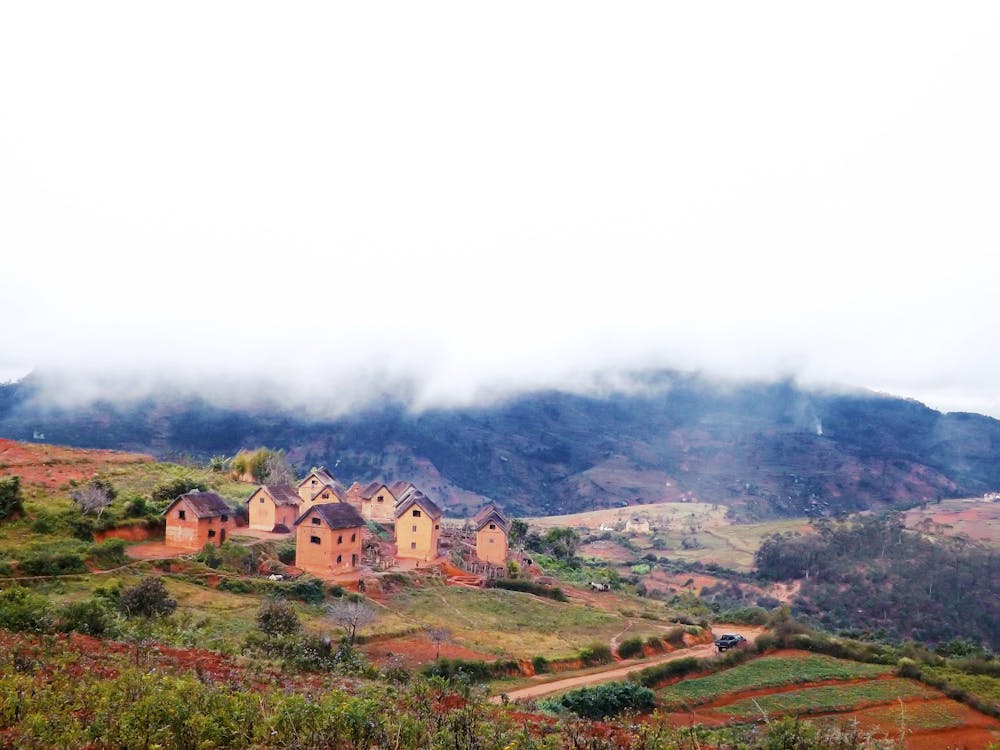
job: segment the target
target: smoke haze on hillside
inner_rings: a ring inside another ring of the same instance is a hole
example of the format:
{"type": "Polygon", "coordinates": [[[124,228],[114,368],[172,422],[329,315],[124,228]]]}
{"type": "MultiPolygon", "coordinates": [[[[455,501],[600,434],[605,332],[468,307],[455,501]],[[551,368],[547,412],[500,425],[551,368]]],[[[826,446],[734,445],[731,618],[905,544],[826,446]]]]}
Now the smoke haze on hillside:
{"type": "Polygon", "coordinates": [[[649,385],[638,373],[665,367],[734,379],[794,376],[805,384],[868,387],[922,400],[934,407],[1000,414],[1000,319],[994,286],[1000,275],[1000,140],[1000,100],[990,95],[1000,63],[1000,9],[986,2],[939,10],[914,4],[843,5],[831,11],[785,3],[704,7],[608,6],[568,3],[486,9],[459,3],[357,7],[174,4],[158,10],[118,2],[85,7],[67,3],[57,13],[26,5],[0,8],[0,66],[9,71],[0,94],[0,380],[37,371],[54,403],[177,389],[241,402],[322,403],[335,414],[391,395],[419,408],[479,403],[529,389],[626,390],[649,385]]]}

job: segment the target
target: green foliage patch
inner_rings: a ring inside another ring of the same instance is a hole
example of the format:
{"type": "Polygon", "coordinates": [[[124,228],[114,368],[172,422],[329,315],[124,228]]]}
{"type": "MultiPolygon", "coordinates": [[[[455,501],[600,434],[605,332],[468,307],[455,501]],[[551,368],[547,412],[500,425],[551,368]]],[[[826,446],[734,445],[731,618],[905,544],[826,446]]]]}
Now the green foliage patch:
{"type": "Polygon", "coordinates": [[[803,714],[850,710],[861,705],[895,701],[901,699],[934,696],[935,692],[921,684],[910,680],[894,678],[838,685],[810,687],[800,690],[742,700],[714,709],[722,713],[745,719],[759,718],[762,711],[768,714],[803,714]]]}
{"type": "Polygon", "coordinates": [[[701,678],[686,680],[662,689],[659,694],[661,700],[666,706],[693,705],[708,702],[724,695],[753,689],[774,687],[827,680],[844,680],[879,676],[892,672],[891,667],[847,661],[820,655],[813,654],[802,657],[763,657],[751,660],[743,664],[701,678]]]}

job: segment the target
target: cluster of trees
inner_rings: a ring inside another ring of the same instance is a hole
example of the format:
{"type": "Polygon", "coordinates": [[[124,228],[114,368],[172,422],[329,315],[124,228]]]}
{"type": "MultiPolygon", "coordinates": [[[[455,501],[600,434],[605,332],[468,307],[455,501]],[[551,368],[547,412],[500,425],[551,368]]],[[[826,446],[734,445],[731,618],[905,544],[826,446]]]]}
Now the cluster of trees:
{"type": "Polygon", "coordinates": [[[0,478],[0,521],[16,516],[23,512],[23,498],[20,481],[20,476],[14,476],[4,477],[0,478]]]}
{"type": "Polygon", "coordinates": [[[794,606],[795,613],[832,631],[897,639],[908,638],[927,643],[938,643],[960,637],[972,639],[995,651],[1000,649],[1000,555],[965,538],[929,540],[920,534],[905,529],[897,516],[878,517],[870,516],[847,522],[816,521],[814,535],[775,535],[765,540],[754,558],[760,575],[771,580],[802,579],[802,587],[794,606]]]}
{"type": "MultiPolygon", "coordinates": [[[[262,447],[251,451],[241,451],[228,462],[234,476],[242,478],[250,478],[258,484],[293,485],[296,481],[294,471],[288,463],[284,451],[262,447]]],[[[217,456],[212,458],[210,465],[213,471],[222,471],[227,463],[225,458],[217,456]]]]}

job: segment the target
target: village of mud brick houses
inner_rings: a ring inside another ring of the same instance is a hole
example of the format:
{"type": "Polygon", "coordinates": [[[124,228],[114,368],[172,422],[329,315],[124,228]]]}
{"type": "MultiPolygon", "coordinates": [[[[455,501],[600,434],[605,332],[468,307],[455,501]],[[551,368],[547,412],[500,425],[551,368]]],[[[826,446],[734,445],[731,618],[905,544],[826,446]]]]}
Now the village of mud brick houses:
{"type": "Polygon", "coordinates": [[[369,576],[385,570],[417,568],[446,563],[459,564],[468,576],[456,576],[456,582],[479,586],[484,580],[503,576],[510,552],[508,540],[510,522],[493,503],[486,506],[462,527],[452,526],[442,529],[442,509],[410,482],[354,484],[347,489],[323,467],[315,468],[296,485],[259,485],[245,501],[247,526],[239,526],[234,511],[218,493],[196,490],[176,497],[165,510],[165,544],[187,551],[199,551],[207,544],[221,545],[235,531],[265,539],[295,537],[295,568],[324,580],[362,589],[378,582],[369,576]]]}

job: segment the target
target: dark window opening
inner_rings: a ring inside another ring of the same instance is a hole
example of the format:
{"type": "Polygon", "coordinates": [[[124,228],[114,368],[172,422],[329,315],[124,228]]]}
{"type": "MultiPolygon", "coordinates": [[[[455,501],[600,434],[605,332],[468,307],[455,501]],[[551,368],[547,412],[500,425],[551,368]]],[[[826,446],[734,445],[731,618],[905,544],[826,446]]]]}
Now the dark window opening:
{"type": "Polygon", "coordinates": [[[321,541],[320,537],[316,536],[311,536],[309,541],[313,544],[317,544],[317,545],[321,544],[321,541]]]}
{"type": "Polygon", "coordinates": [[[179,510],[178,513],[178,519],[181,520],[186,520],[186,511],[184,510],[179,510]]]}
{"type": "Polygon", "coordinates": [[[421,516],[421,512],[419,510],[415,510],[412,512],[412,516],[415,517],[419,517],[421,516]]]}
{"type": "Polygon", "coordinates": [[[313,517],[310,522],[315,525],[320,525],[321,523],[321,519],[317,517],[313,517]]]}
{"type": "Polygon", "coordinates": [[[214,538],[216,535],[216,531],[214,530],[209,530],[207,534],[208,538],[214,538]]]}

